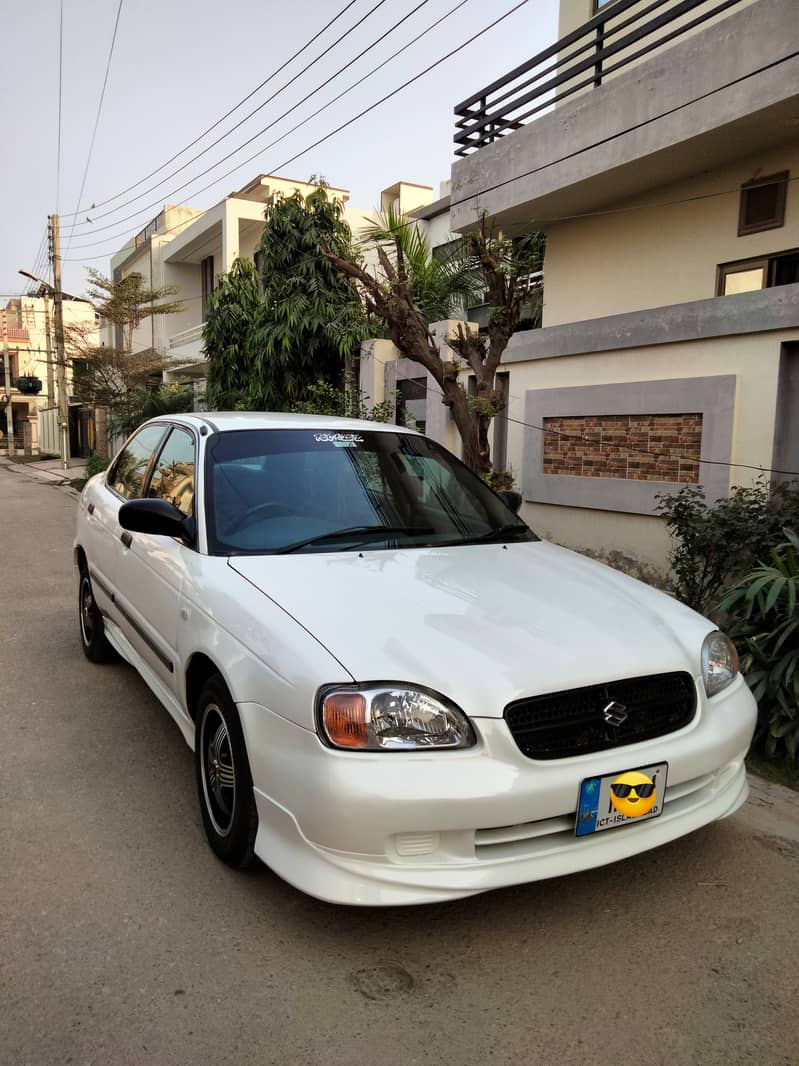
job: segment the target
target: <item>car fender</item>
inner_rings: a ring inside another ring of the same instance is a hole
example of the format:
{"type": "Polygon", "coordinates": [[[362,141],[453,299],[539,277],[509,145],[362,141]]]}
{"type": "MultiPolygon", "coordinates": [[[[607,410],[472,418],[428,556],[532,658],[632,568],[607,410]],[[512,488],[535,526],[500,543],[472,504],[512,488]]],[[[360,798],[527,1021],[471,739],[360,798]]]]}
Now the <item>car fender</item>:
{"type": "Polygon", "coordinates": [[[186,679],[191,662],[199,653],[215,664],[236,703],[255,703],[304,728],[313,729],[316,694],[323,683],[351,683],[353,677],[324,646],[280,606],[229,567],[224,557],[197,556],[189,565],[180,601],[177,644],[181,673],[177,686],[180,702],[188,710],[186,679]]]}

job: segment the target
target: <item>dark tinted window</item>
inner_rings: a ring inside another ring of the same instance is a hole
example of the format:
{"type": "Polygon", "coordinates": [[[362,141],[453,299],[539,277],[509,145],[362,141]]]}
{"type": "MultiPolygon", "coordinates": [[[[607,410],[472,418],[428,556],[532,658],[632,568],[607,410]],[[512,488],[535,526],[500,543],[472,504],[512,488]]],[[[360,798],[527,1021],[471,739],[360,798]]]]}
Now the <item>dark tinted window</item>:
{"type": "Polygon", "coordinates": [[[190,432],[180,428],[174,428],[158,456],[148,489],[147,496],[166,500],[182,511],[187,516],[192,513],[193,498],[195,489],[195,452],[194,439],[190,432]]]}
{"type": "Polygon", "coordinates": [[[153,424],[144,427],[130,438],[112,466],[107,477],[107,484],[121,495],[129,499],[139,496],[152,458],[167,428],[164,424],[153,424]]]}
{"type": "Polygon", "coordinates": [[[788,171],[761,178],[742,187],[740,205],[738,234],[742,235],[784,226],[786,195],[789,174],[788,171]]]}
{"type": "Polygon", "coordinates": [[[251,430],[222,433],[209,440],[207,451],[207,507],[209,546],[215,552],[277,552],[304,540],[358,527],[371,527],[343,539],[308,545],[300,550],[336,551],[351,548],[412,547],[427,544],[465,543],[493,536],[515,526],[508,539],[533,537],[527,528],[483,482],[447,451],[423,437],[393,432],[356,432],[341,430],[251,430]]]}

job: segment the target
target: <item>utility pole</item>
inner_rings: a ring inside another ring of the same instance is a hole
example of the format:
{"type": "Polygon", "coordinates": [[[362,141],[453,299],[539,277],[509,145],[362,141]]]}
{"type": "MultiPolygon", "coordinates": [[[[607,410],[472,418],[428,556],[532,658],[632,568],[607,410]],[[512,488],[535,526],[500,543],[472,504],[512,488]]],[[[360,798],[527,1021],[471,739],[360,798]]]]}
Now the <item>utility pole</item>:
{"type": "Polygon", "coordinates": [[[6,314],[4,311],[3,316],[3,354],[6,403],[7,456],[12,458],[15,454],[13,408],[11,389],[10,357],[7,340],[7,325],[6,314]]]}
{"type": "Polygon", "coordinates": [[[54,284],[53,288],[56,356],[56,379],[58,394],[58,421],[60,433],[62,467],[68,470],[71,464],[69,430],[69,414],[63,320],[63,297],[61,277],[60,234],[58,213],[50,216],[50,245],[54,284]]]}

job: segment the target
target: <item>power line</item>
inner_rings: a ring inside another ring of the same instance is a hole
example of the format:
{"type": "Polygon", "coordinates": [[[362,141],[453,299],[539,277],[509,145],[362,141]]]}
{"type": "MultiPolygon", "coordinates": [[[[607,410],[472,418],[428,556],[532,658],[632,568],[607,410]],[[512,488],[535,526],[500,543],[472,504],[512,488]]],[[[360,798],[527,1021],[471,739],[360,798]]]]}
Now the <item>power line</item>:
{"type": "Polygon", "coordinates": [[[93,131],[91,137],[88,153],[76,205],[76,210],[73,214],[73,220],[68,237],[65,252],[69,250],[75,226],[74,218],[77,214],[83,194],[91,160],[104,99],[118,30],[123,0],[119,0],[107,62],[96,114],[93,131]]]}
{"type": "MultiPolygon", "coordinates": [[[[179,174],[242,126],[247,121],[288,88],[356,29],[387,1],[378,0],[360,19],[282,86],[228,130],[190,159],[135,197],[106,212],[95,215],[95,219],[101,219],[117,213],[126,207],[149,194],[179,174]]],[[[277,119],[207,169],[174,190],[171,196],[224,162],[234,154],[249,144],[278,121],[277,119]]],[[[393,26],[361,53],[338,70],[333,76],[312,92],[309,96],[320,89],[377,44],[418,9],[417,7],[393,26]]],[[[141,212],[149,210],[162,201],[160,199],[152,204],[138,209],[132,214],[101,227],[93,226],[92,232],[99,232],[113,227],[124,221],[137,217],[141,212]]],[[[309,97],[305,97],[294,108],[298,107],[309,97]]],[[[418,6],[422,6],[430,0],[423,0],[418,6]]],[[[81,227],[87,223],[80,223],[81,227]]]]}
{"type": "MultiPolygon", "coordinates": [[[[311,114],[307,116],[269,144],[260,149],[252,156],[238,164],[229,174],[243,166],[279,143],[294,132],[326,110],[360,85],[429,33],[466,4],[470,0],[459,0],[459,2],[401,47],[365,74],[311,114]]],[[[369,49],[365,49],[362,53],[322,84],[272,122],[260,132],[262,133],[284,118],[337,76],[341,71],[361,57],[369,49]]],[[[429,0],[424,0],[418,6],[386,32],[385,36],[392,32],[395,28],[422,7],[429,0]]],[[[105,244],[113,238],[109,237],[98,241],[76,246],[77,249],[94,247],[105,244]]],[[[191,180],[196,180],[218,165],[217,163],[191,180]]],[[[253,138],[241,145],[237,151],[244,147],[261,134],[256,134],[253,138]]],[[[214,180],[214,184],[221,180],[228,175],[223,175],[219,178],[214,180]]],[[[171,231],[162,229],[161,233],[166,233],[171,231]]],[[[112,225],[117,225],[120,219],[112,225]]]]}
{"type": "MultiPolygon", "coordinates": [[[[448,59],[453,55],[474,41],[477,37],[481,36],[518,9],[525,4],[528,0],[523,0],[496,20],[462,44],[448,53],[435,63],[404,83],[396,89],[386,95],[352,118],[299,152],[273,169],[279,171],[301,156],[305,154],[373,110],[392,97],[400,92],[409,85],[427,74],[432,69],[448,59]]],[[[560,159],[551,161],[542,167],[535,168],[525,173],[495,184],[460,200],[451,201],[450,208],[471,199],[517,180],[525,176],[528,176],[547,166],[570,159],[578,155],[625,133],[651,122],[660,117],[664,117],[673,112],[669,111],[641,123],[613,136],[583,147],[574,152],[567,154],[560,159]]],[[[708,96],[725,88],[730,87],[771,67],[785,60],[781,60],[775,62],[732,81],[709,92],[672,110],[673,111],[689,105],[703,99],[708,96]]],[[[230,170],[221,175],[213,181],[200,189],[195,191],[194,195],[201,193],[212,187],[220,181],[234,173],[243,166],[252,161],[266,149],[260,149],[254,155],[243,161],[237,164],[230,170]]],[[[696,197],[689,197],[682,200],[675,200],[670,203],[675,204],[685,202],[691,202],[694,200],[704,199],[719,195],[725,195],[739,190],[735,189],[717,193],[703,194],[696,197]]],[[[575,216],[564,216],[564,221],[569,217],[587,217],[594,214],[604,214],[607,212],[593,212],[575,216]]],[[[82,246],[87,248],[96,246],[106,242],[102,240],[82,246]]],[[[315,116],[313,115],[289,132],[293,132],[307,121],[315,116]]],[[[101,259],[106,257],[102,254],[88,258],[92,259],[101,259]]],[[[173,191],[178,192],[191,182],[188,182],[173,191]]],[[[637,209],[632,207],[618,210],[632,210],[637,209]]],[[[224,158],[228,158],[236,152],[234,151],[224,158]]],[[[642,207],[655,206],[659,205],[641,205],[642,207]]],[[[252,140],[261,134],[256,134],[252,140]]],[[[788,180],[796,180],[794,177],[788,180]]],[[[665,204],[662,206],[668,206],[671,204],[665,204]]],[[[110,236],[107,240],[113,240],[110,236]]],[[[788,59],[793,58],[789,55],[788,59]]],[[[550,221],[559,221],[556,219],[550,221]]],[[[212,166],[209,170],[214,169],[212,166]]]]}
{"type": "MultiPolygon", "coordinates": [[[[278,171],[351,125],[389,100],[448,60],[488,32],[529,2],[529,0],[519,0],[516,4],[492,22],[425,68],[336,128],[323,136],[273,169],[278,171]]],[[[262,153],[263,149],[259,149],[257,153],[248,159],[238,163],[231,169],[192,194],[197,195],[211,188],[235,172],[262,153]]],[[[192,182],[188,182],[172,192],[177,192],[192,182]]],[[[88,258],[95,259],[106,258],[103,254],[88,258]]],[[[105,240],[115,239],[110,237],[105,240]]]]}
{"type": "MultiPolygon", "coordinates": [[[[200,141],[217,127],[271,81],[306,50],[355,4],[359,0],[350,0],[345,6],[298,50],[250,92],[192,141],[148,174],[108,199],[99,201],[93,205],[101,207],[110,203],[136,188],[154,176],[200,141]]],[[[79,208],[74,214],[78,214],[87,208],[79,208]]]]}
{"type": "Polygon", "coordinates": [[[63,0],[60,0],[59,37],[58,97],[58,122],[57,145],[56,190],[56,212],[58,212],[60,192],[61,158],[62,114],[63,57],[63,0]]]}
{"type": "MultiPolygon", "coordinates": [[[[590,211],[568,216],[563,216],[546,220],[546,224],[557,222],[604,216],[617,213],[627,213],[640,210],[650,210],[679,205],[740,193],[740,185],[732,188],[666,201],[638,204],[617,208],[590,211]]],[[[159,236],[187,227],[204,216],[200,215],[196,220],[185,221],[157,232],[159,236]]],[[[70,262],[86,262],[106,258],[111,252],[88,257],[80,257],[63,260],[70,262]]],[[[98,242],[81,246],[87,248],[115,239],[111,237],[98,242]]],[[[418,224],[416,219],[410,219],[402,225],[410,226],[418,224]]],[[[799,181],[799,176],[786,178],[788,182],[799,181]]],[[[125,231],[117,236],[122,236],[130,231],[125,231]]],[[[250,160],[246,160],[240,165],[245,165],[250,160]]],[[[468,0],[462,0],[463,4],[468,0]]]]}

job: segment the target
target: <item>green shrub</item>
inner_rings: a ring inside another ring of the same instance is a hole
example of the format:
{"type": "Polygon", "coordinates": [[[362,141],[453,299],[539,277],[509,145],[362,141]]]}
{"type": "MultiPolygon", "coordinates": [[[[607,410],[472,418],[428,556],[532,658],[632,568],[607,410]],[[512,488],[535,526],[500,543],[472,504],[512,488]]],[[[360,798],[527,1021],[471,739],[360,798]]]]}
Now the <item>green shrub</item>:
{"type": "Polygon", "coordinates": [[[93,453],[89,458],[87,462],[87,479],[102,471],[107,469],[111,461],[110,457],[101,456],[93,453]]]}
{"type": "Polygon", "coordinates": [[[155,388],[141,386],[128,390],[122,399],[116,403],[112,409],[112,431],[127,436],[148,419],[162,415],[189,412],[193,410],[194,402],[194,393],[191,387],[173,384],[159,386],[155,388]]]}
{"type": "Polygon", "coordinates": [[[348,399],[343,390],[321,379],[306,388],[303,398],[292,405],[291,411],[295,413],[314,414],[338,417],[352,417],[379,422],[394,423],[394,403],[389,399],[376,404],[370,409],[365,405],[363,393],[359,393],[357,398],[348,399]]]}
{"type": "Polygon", "coordinates": [[[734,487],[729,497],[708,506],[701,486],[687,485],[675,494],[658,496],[658,511],[664,517],[672,539],[672,548],[669,558],[677,597],[704,615],[709,612],[721,593],[762,559],[769,558],[772,550],[783,540],[783,527],[799,528],[799,481],[771,483],[763,476],[752,487],[734,487]]]}
{"type": "Polygon", "coordinates": [[[729,618],[728,631],[743,652],[742,667],[759,707],[757,738],[771,757],[785,755],[795,765],[799,751],[799,631],[799,535],[786,528],[783,532],[787,540],[771,552],[771,565],[760,563],[726,593],[718,607],[729,618]]]}

